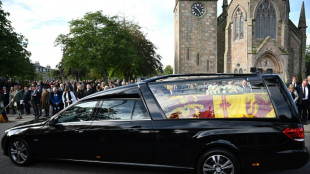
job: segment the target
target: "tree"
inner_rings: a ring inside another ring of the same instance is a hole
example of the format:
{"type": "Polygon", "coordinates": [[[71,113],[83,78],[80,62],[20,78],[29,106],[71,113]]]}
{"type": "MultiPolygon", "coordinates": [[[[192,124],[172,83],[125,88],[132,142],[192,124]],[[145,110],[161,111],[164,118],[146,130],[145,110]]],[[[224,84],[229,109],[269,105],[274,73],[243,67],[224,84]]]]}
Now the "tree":
{"type": "Polygon", "coordinates": [[[108,77],[116,77],[125,78],[126,80],[141,76],[151,75],[155,73],[157,69],[161,69],[162,66],[160,62],[161,57],[155,52],[156,48],[153,43],[146,39],[145,35],[140,31],[140,27],[132,22],[125,21],[116,16],[112,17],[104,16],[100,11],[93,13],[86,13],[82,19],[76,19],[69,22],[70,30],[68,34],[62,34],[57,37],[55,42],[55,46],[61,46],[63,51],[63,57],[61,62],[65,73],[68,74],[78,74],[77,76],[85,75],[87,77],[95,79],[102,78],[107,81],[108,77]]]}
{"type": "Polygon", "coordinates": [[[171,65],[167,65],[164,70],[164,75],[174,74],[173,73],[173,69],[171,65]]]}
{"type": "Polygon", "coordinates": [[[24,36],[15,32],[13,27],[11,26],[11,22],[7,18],[10,14],[2,9],[2,3],[0,0],[0,63],[0,76],[4,76],[5,78],[14,77],[18,77],[22,79],[28,79],[34,77],[34,69],[31,63],[29,58],[31,54],[27,49],[28,41],[24,36]]]}

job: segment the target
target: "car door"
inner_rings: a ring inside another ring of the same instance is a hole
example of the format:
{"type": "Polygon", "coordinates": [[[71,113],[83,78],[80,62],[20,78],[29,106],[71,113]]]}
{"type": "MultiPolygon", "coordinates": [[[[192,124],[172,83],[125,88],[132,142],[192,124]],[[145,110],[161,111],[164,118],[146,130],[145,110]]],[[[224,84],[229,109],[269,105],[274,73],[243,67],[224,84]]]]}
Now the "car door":
{"type": "Polygon", "coordinates": [[[97,113],[95,121],[92,124],[89,130],[91,136],[95,138],[92,143],[95,150],[94,159],[105,161],[120,162],[148,162],[152,155],[152,148],[155,138],[152,129],[152,121],[146,111],[145,107],[140,99],[127,99],[106,99],[101,101],[101,111],[97,113]]]}
{"type": "Polygon", "coordinates": [[[92,138],[88,136],[88,129],[93,121],[91,119],[92,114],[96,111],[96,107],[99,102],[91,100],[79,103],[66,109],[57,116],[52,118],[55,123],[54,125],[46,124],[43,128],[42,132],[37,139],[40,145],[41,153],[49,157],[60,158],[87,159],[89,156],[90,145],[88,142],[92,138]]]}

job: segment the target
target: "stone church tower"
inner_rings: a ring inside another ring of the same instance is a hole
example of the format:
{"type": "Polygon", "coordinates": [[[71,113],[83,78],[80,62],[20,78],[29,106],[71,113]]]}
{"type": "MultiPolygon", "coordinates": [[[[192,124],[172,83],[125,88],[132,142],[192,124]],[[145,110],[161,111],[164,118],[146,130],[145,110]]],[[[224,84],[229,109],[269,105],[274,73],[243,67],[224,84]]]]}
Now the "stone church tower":
{"type": "Polygon", "coordinates": [[[223,12],[220,16],[216,18],[217,0],[176,0],[176,6],[174,11],[175,17],[175,73],[213,73],[217,72],[222,73],[250,73],[250,68],[255,67],[262,73],[274,73],[278,74],[286,81],[290,81],[292,75],[296,75],[304,79],[306,42],[306,24],[304,4],[302,5],[298,27],[289,19],[290,7],[290,0],[231,0],[229,5],[227,0],[223,0],[223,12]],[[198,17],[192,14],[194,3],[200,3],[204,6],[205,10],[204,14],[198,17]]]}
{"type": "MultiPolygon", "coordinates": [[[[223,19],[218,18],[220,20],[219,24],[226,23],[225,29],[225,48],[219,48],[218,50],[225,50],[223,57],[219,56],[219,62],[223,62],[223,69],[225,73],[249,73],[250,67],[256,67],[259,72],[266,73],[275,73],[280,75],[285,80],[290,80],[292,75],[296,75],[304,78],[305,60],[306,36],[306,25],[304,3],[302,7],[300,19],[298,28],[289,18],[290,8],[289,0],[232,0],[223,13],[223,19]]],[[[223,32],[223,26],[218,26],[218,33],[223,32]]],[[[222,39],[217,41],[221,43],[222,39]]]]}
{"type": "Polygon", "coordinates": [[[190,0],[176,0],[176,5],[174,10],[175,24],[175,58],[174,73],[216,73],[217,71],[217,4],[217,0],[200,0],[196,1],[190,0]]]}

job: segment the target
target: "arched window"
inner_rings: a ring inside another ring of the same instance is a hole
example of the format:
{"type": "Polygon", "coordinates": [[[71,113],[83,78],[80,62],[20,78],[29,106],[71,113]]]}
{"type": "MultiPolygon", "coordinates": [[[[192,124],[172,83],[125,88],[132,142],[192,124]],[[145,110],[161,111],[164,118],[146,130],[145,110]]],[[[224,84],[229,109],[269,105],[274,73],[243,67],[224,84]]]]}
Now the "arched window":
{"type": "Polygon", "coordinates": [[[234,17],[235,29],[235,40],[242,39],[243,39],[244,35],[244,19],[243,14],[240,10],[239,7],[236,12],[234,17]]]}
{"type": "Polygon", "coordinates": [[[270,0],[264,0],[258,7],[256,13],[256,38],[260,38],[262,39],[268,36],[269,36],[274,39],[275,39],[276,35],[276,15],[274,7],[269,1],[270,0]]]}

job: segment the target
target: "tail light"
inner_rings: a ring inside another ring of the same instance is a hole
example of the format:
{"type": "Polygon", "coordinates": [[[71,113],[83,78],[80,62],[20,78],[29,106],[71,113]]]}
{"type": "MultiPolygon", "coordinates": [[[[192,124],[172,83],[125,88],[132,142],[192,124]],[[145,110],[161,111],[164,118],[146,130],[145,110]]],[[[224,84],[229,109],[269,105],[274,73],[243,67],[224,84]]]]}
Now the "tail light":
{"type": "Polygon", "coordinates": [[[287,128],[284,130],[283,131],[284,134],[292,140],[297,141],[304,141],[304,128],[303,128],[297,127],[299,128],[287,128]]]}

